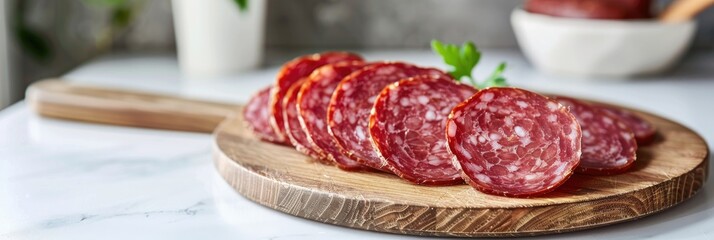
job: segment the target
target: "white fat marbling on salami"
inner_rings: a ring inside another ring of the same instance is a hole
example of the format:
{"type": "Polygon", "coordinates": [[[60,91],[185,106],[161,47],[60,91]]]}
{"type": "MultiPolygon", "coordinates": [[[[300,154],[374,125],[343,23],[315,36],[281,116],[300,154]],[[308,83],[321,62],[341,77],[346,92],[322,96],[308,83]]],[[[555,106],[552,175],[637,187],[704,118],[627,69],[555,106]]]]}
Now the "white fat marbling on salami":
{"type": "Polygon", "coordinates": [[[285,125],[286,134],[291,144],[300,152],[317,160],[324,160],[325,158],[321,151],[316,151],[312,144],[308,139],[307,134],[300,122],[300,118],[297,104],[298,100],[298,96],[303,84],[307,81],[307,77],[295,83],[287,92],[283,104],[284,108],[283,115],[283,122],[285,125]]]}
{"type": "Polygon", "coordinates": [[[269,104],[271,87],[268,87],[261,90],[251,97],[244,110],[244,118],[255,136],[262,140],[271,142],[284,143],[282,139],[278,136],[270,125],[270,115],[268,105],[269,104]]]}
{"type": "MultiPolygon", "coordinates": [[[[454,128],[446,129],[446,118],[448,113],[444,114],[436,109],[452,108],[461,102],[470,97],[476,92],[475,88],[457,83],[453,79],[436,76],[420,76],[402,80],[392,84],[381,92],[378,96],[371,114],[369,129],[372,142],[381,157],[393,172],[404,179],[418,184],[437,185],[459,184],[463,182],[459,171],[452,163],[452,155],[448,152],[446,144],[446,134],[451,134],[455,132],[454,128]],[[389,110],[399,106],[403,107],[397,112],[389,110]],[[407,106],[402,102],[410,102],[407,106]]],[[[477,137],[473,135],[470,141],[475,142],[477,137]]],[[[462,153],[468,157],[468,152],[462,153]]]]}
{"type": "MultiPolygon", "coordinates": [[[[299,112],[300,122],[314,151],[319,152],[325,157],[327,161],[333,162],[339,167],[346,170],[362,170],[363,166],[340,152],[335,141],[328,131],[326,118],[327,108],[333,93],[342,79],[353,72],[363,68],[367,64],[360,62],[344,63],[330,64],[319,68],[310,75],[300,91],[297,105],[299,112]]],[[[332,120],[338,124],[344,121],[352,122],[356,122],[356,116],[344,116],[339,109],[333,113],[332,120]]]]}
{"type": "Polygon", "coordinates": [[[638,144],[646,144],[650,142],[654,137],[656,133],[656,128],[652,124],[629,111],[619,108],[602,105],[594,105],[594,106],[610,113],[617,117],[620,122],[626,125],[632,130],[638,144]]]}
{"type": "Polygon", "coordinates": [[[581,130],[574,117],[561,105],[538,94],[515,88],[489,88],[478,93],[455,107],[447,123],[447,129],[455,129],[453,133],[446,134],[449,150],[462,167],[465,177],[471,185],[483,192],[500,195],[523,197],[549,192],[564,182],[571,174],[579,163],[581,151],[581,130]],[[475,135],[477,143],[472,139],[475,135]]]}
{"type": "Polygon", "coordinates": [[[596,175],[606,175],[620,173],[625,171],[632,166],[636,158],[637,145],[632,132],[616,115],[587,103],[578,100],[565,97],[556,97],[553,99],[568,107],[570,111],[576,118],[582,129],[582,152],[581,162],[577,170],[578,172],[596,175]]]}
{"type": "Polygon", "coordinates": [[[286,139],[286,133],[285,124],[283,121],[285,108],[283,104],[286,95],[288,91],[292,87],[299,81],[309,76],[316,69],[327,64],[342,62],[362,61],[361,57],[351,53],[343,52],[327,52],[323,53],[307,55],[299,57],[290,61],[283,65],[278,74],[270,93],[270,98],[268,106],[268,110],[270,114],[270,124],[281,141],[286,139]]]}
{"type": "MultiPolygon", "coordinates": [[[[390,63],[376,63],[355,72],[344,78],[335,91],[329,104],[327,113],[328,127],[342,152],[346,153],[353,159],[366,166],[386,171],[389,170],[376,151],[370,139],[369,133],[361,133],[360,129],[364,130],[368,129],[370,113],[374,104],[370,102],[388,85],[405,78],[423,75],[433,75],[447,77],[448,75],[436,69],[418,67],[410,64],[389,62],[390,63]],[[343,121],[338,123],[336,113],[341,113],[343,121]],[[351,117],[355,118],[355,122],[348,122],[343,119],[351,117]],[[350,87],[345,89],[345,85],[350,87]]],[[[399,99],[395,105],[401,109],[390,108],[386,111],[396,114],[404,112],[409,108],[423,106],[418,98],[412,99],[399,99]]],[[[405,119],[404,125],[420,123],[415,119],[405,119]]],[[[423,119],[426,113],[421,113],[419,119],[423,119]]],[[[404,138],[405,143],[413,138],[404,138]]]]}

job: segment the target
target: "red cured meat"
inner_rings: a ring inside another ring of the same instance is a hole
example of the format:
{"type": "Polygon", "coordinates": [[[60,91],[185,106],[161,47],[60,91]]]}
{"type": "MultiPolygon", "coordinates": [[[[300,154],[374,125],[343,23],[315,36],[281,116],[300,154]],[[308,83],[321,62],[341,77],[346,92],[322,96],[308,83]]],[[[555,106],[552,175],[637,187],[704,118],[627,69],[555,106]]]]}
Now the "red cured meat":
{"type": "Polygon", "coordinates": [[[599,108],[578,100],[565,97],[555,97],[554,99],[567,107],[576,118],[582,129],[582,155],[580,164],[576,172],[594,175],[606,175],[622,173],[626,171],[632,166],[636,159],[637,144],[633,133],[628,126],[615,115],[599,108]]]}
{"type": "MultiPolygon", "coordinates": [[[[283,100],[283,105],[285,109],[283,113],[283,121],[285,125],[286,133],[290,142],[298,151],[311,157],[317,160],[323,160],[324,156],[310,148],[311,143],[308,140],[305,132],[300,124],[297,106],[298,93],[299,93],[303,83],[308,79],[304,78],[294,84],[287,92],[283,100]]],[[[328,163],[330,162],[322,161],[324,163],[328,163]]]]}
{"type": "Polygon", "coordinates": [[[274,131],[269,122],[269,116],[268,105],[270,98],[271,87],[269,86],[261,90],[251,97],[251,98],[246,105],[243,112],[243,116],[252,132],[260,139],[266,141],[284,144],[283,142],[274,131]]]}
{"type": "Polygon", "coordinates": [[[573,18],[598,19],[639,19],[651,17],[650,10],[651,4],[651,0],[530,0],[525,3],[524,8],[529,12],[558,17],[573,18]]]}
{"type": "Polygon", "coordinates": [[[342,153],[366,166],[385,171],[389,171],[372,146],[368,130],[369,115],[378,93],[389,84],[409,77],[423,75],[437,75],[447,77],[449,76],[439,70],[431,68],[423,68],[403,63],[378,63],[353,73],[343,79],[334,92],[329,105],[327,114],[328,130],[335,139],[342,153]]]}
{"type": "Polygon", "coordinates": [[[639,145],[644,145],[650,143],[654,138],[656,134],[656,128],[650,123],[631,112],[626,110],[608,106],[598,105],[596,106],[615,115],[633,131],[636,140],[639,145]]]}
{"type": "Polygon", "coordinates": [[[651,18],[652,16],[651,9],[652,11],[652,0],[608,0],[618,3],[627,10],[631,18],[638,19],[651,18]]]}
{"type": "Polygon", "coordinates": [[[490,88],[481,91],[455,107],[450,114],[446,126],[446,136],[450,152],[455,156],[455,165],[459,166],[467,183],[480,191],[491,194],[518,197],[527,197],[550,192],[566,181],[578,165],[581,152],[581,130],[574,116],[564,107],[556,102],[538,94],[517,88],[490,88]]]}
{"type": "Polygon", "coordinates": [[[463,183],[460,172],[452,163],[452,155],[447,151],[446,139],[444,134],[447,116],[455,106],[473,95],[477,90],[473,87],[457,83],[453,79],[436,76],[419,76],[402,80],[386,87],[377,97],[370,119],[369,130],[372,141],[382,158],[393,172],[402,178],[417,184],[432,185],[450,185],[463,183]]]}
{"type": "Polygon", "coordinates": [[[294,83],[303,78],[308,76],[315,69],[326,64],[347,61],[362,61],[361,57],[351,53],[341,52],[326,52],[326,53],[307,55],[292,60],[284,65],[278,74],[273,88],[271,92],[271,97],[269,105],[270,117],[270,123],[280,140],[284,140],[286,138],[283,119],[283,99],[289,89],[294,83]]]}
{"type": "Polygon", "coordinates": [[[325,156],[327,160],[335,163],[341,169],[352,171],[365,169],[361,164],[345,155],[340,152],[334,138],[328,133],[326,116],[327,112],[327,108],[334,90],[343,78],[353,72],[363,68],[366,64],[362,62],[344,62],[346,63],[329,64],[317,69],[309,76],[308,81],[303,84],[298,97],[299,120],[307,135],[308,140],[314,148],[313,150],[325,156]]]}

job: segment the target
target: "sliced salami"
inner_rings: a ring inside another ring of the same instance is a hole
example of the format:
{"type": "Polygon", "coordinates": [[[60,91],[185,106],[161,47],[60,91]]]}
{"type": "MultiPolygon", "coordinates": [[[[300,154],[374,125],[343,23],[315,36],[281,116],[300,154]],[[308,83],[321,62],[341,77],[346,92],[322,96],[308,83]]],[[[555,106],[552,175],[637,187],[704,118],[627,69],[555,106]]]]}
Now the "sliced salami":
{"type": "Polygon", "coordinates": [[[605,175],[616,174],[624,172],[632,166],[636,159],[637,144],[633,133],[628,126],[615,115],[602,109],[581,101],[570,98],[557,96],[553,98],[563,105],[567,107],[576,118],[582,129],[582,157],[576,172],[594,175],[605,175]]]}
{"type": "Polygon", "coordinates": [[[303,83],[306,82],[307,78],[303,78],[294,84],[287,92],[283,100],[284,111],[283,114],[283,121],[285,125],[286,133],[291,144],[300,152],[324,163],[328,163],[330,162],[324,161],[325,157],[312,149],[311,144],[308,140],[304,130],[301,125],[299,119],[299,115],[297,107],[297,101],[299,93],[303,83]]]}
{"type": "Polygon", "coordinates": [[[629,111],[619,108],[601,105],[596,106],[615,115],[633,131],[636,140],[639,145],[644,145],[650,143],[654,138],[656,134],[656,128],[652,124],[629,111]]]}
{"type": "Polygon", "coordinates": [[[444,72],[431,68],[425,68],[403,63],[378,63],[353,73],[343,79],[334,92],[328,107],[327,118],[329,131],[335,139],[342,153],[366,166],[385,171],[389,171],[387,167],[379,157],[371,143],[368,129],[369,115],[378,93],[389,84],[405,78],[422,75],[437,75],[448,77],[444,72]]]}
{"type": "Polygon", "coordinates": [[[556,102],[538,94],[517,88],[490,88],[481,91],[455,107],[450,114],[446,126],[446,136],[449,150],[455,157],[454,165],[459,166],[467,183],[480,191],[491,194],[518,197],[528,197],[549,192],[566,181],[578,165],[581,153],[581,130],[574,116],[564,107],[556,102]]]}
{"type": "Polygon", "coordinates": [[[370,117],[369,130],[372,142],[380,156],[385,161],[390,170],[402,178],[417,184],[432,185],[451,185],[464,183],[459,171],[452,163],[452,156],[447,149],[446,138],[444,134],[447,116],[456,105],[472,96],[477,90],[473,87],[457,83],[453,79],[435,75],[430,76],[421,76],[405,79],[390,85],[381,91],[376,100],[370,117]]]}
{"type": "Polygon", "coordinates": [[[254,95],[251,98],[246,105],[243,112],[243,116],[252,132],[260,139],[266,141],[285,144],[277,135],[274,131],[269,122],[269,111],[268,105],[271,95],[270,96],[271,87],[269,86],[259,91],[254,95]]]}
{"type": "Polygon", "coordinates": [[[298,96],[298,101],[299,119],[307,135],[307,138],[314,148],[313,150],[324,155],[327,160],[335,163],[341,169],[352,171],[365,169],[362,165],[340,152],[334,138],[328,133],[326,116],[327,112],[327,107],[333,92],[342,79],[353,72],[363,68],[366,64],[362,62],[346,62],[344,63],[329,64],[316,69],[309,77],[307,82],[303,83],[302,87],[298,96]]]}
{"type": "Polygon", "coordinates": [[[362,61],[361,57],[351,53],[341,52],[327,52],[320,54],[314,54],[300,57],[290,61],[284,65],[278,74],[273,88],[271,92],[271,97],[269,105],[270,117],[270,123],[276,133],[281,140],[286,138],[283,119],[283,99],[289,89],[294,83],[307,76],[315,69],[326,64],[347,61],[362,61]]]}

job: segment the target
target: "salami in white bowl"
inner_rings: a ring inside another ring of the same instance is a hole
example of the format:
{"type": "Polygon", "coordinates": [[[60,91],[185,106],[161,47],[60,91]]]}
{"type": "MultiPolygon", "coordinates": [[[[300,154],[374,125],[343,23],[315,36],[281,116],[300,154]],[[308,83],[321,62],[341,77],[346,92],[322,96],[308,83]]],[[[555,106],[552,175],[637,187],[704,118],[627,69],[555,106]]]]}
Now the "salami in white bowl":
{"type": "Polygon", "coordinates": [[[455,164],[461,168],[465,180],[476,189],[491,194],[515,197],[528,197],[550,192],[566,181],[578,165],[581,153],[581,130],[574,116],[564,107],[556,102],[538,94],[517,88],[489,88],[480,91],[454,108],[447,121],[446,134],[449,150],[455,157],[455,164]]]}

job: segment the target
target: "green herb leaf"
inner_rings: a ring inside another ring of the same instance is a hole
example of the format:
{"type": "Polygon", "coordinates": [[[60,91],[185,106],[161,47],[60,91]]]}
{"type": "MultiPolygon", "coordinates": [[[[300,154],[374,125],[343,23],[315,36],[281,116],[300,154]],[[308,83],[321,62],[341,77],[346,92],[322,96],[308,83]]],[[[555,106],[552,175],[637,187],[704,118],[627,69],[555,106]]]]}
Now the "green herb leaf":
{"type": "Polygon", "coordinates": [[[496,87],[508,86],[505,79],[502,74],[506,67],[506,63],[501,63],[488,79],[480,84],[478,84],[476,79],[472,76],[472,72],[480,60],[481,56],[481,53],[473,42],[467,42],[460,46],[452,44],[445,44],[437,40],[432,40],[431,44],[433,51],[440,55],[445,63],[450,66],[449,74],[455,79],[462,82],[464,78],[468,78],[472,86],[479,88],[496,87]]]}
{"type": "Polygon", "coordinates": [[[91,4],[106,7],[113,7],[124,6],[128,5],[128,1],[126,0],[84,0],[87,4],[91,4]]]}
{"type": "Polygon", "coordinates": [[[432,40],[432,49],[439,54],[447,65],[451,66],[449,73],[452,77],[458,81],[462,81],[462,78],[467,77],[471,81],[472,85],[477,85],[471,75],[472,69],[476,66],[480,59],[480,53],[474,44],[470,42],[465,43],[462,47],[452,44],[445,44],[437,40],[432,40]]]}
{"type": "Polygon", "coordinates": [[[246,11],[248,6],[248,0],[234,0],[235,2],[238,6],[241,11],[246,11]]]}
{"type": "Polygon", "coordinates": [[[487,79],[484,80],[479,86],[480,89],[491,87],[504,87],[509,86],[505,79],[503,75],[502,75],[507,65],[505,62],[502,62],[487,79]]]}

